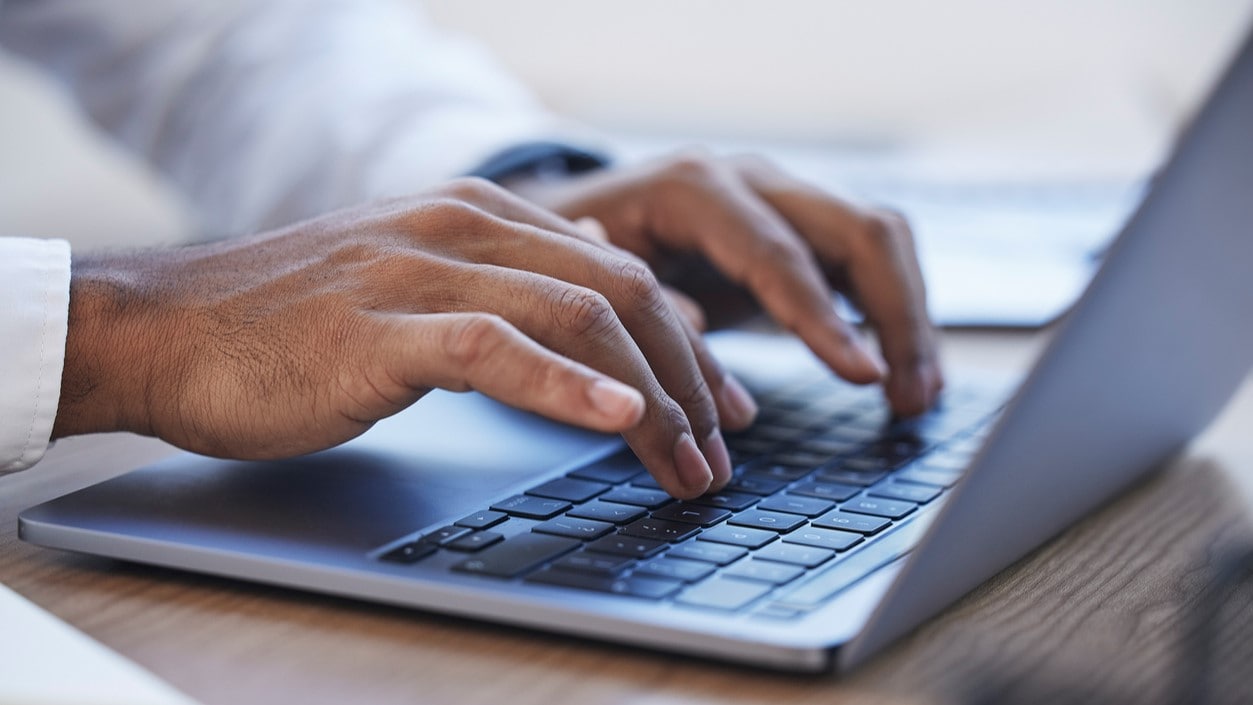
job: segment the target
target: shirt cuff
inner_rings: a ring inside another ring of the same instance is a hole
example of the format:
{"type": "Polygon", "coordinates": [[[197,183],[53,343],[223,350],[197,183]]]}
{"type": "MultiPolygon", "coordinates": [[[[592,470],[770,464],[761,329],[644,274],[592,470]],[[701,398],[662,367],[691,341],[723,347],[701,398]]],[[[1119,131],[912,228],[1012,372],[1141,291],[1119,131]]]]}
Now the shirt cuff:
{"type": "Polygon", "coordinates": [[[47,449],[57,411],[65,355],[71,266],[70,247],[66,241],[0,237],[0,367],[6,378],[0,391],[0,474],[25,469],[38,461],[47,449]]]}
{"type": "Polygon", "coordinates": [[[541,178],[559,178],[578,174],[606,167],[611,163],[607,155],[578,148],[563,143],[538,141],[520,144],[498,152],[467,174],[499,183],[511,178],[523,176],[533,176],[541,178]]]}

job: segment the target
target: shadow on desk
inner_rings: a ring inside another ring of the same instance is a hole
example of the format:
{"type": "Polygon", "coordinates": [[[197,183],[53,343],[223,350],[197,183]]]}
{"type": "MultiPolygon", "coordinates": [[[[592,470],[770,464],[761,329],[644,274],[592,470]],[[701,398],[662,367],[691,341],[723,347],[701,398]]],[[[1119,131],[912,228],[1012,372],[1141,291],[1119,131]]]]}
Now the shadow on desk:
{"type": "MultiPolygon", "coordinates": [[[[0,580],[206,703],[556,703],[773,703],[910,702],[976,703],[1037,702],[1176,703],[1181,685],[1195,695],[1193,665],[1195,624],[1217,564],[1252,536],[1249,509],[1222,469],[1203,458],[1185,458],[994,578],[862,669],[845,678],[780,675],[294,591],[39,549],[14,540],[14,514],[6,511],[0,543],[0,580]]],[[[1253,701],[1253,686],[1244,675],[1253,647],[1253,592],[1247,580],[1220,593],[1206,672],[1213,703],[1253,701]]]]}

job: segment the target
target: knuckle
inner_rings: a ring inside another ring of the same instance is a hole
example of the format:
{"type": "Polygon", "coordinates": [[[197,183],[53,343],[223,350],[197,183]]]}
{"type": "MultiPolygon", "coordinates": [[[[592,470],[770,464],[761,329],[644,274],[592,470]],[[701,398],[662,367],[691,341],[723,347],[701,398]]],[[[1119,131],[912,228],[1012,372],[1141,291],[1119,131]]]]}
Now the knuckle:
{"type": "Polygon", "coordinates": [[[445,352],[456,364],[467,369],[476,367],[489,357],[504,341],[507,333],[508,325],[502,318],[493,314],[480,313],[467,316],[450,329],[445,341],[445,352]]]}
{"type": "Polygon", "coordinates": [[[546,359],[527,367],[522,373],[522,380],[523,388],[536,397],[546,396],[555,390],[565,390],[578,391],[579,376],[566,364],[554,359],[546,359]]]}
{"type": "Polygon", "coordinates": [[[453,198],[472,202],[495,197],[501,190],[499,186],[483,178],[469,176],[454,179],[445,184],[441,190],[446,195],[453,198]]]}
{"type": "Polygon", "coordinates": [[[616,314],[607,299],[598,292],[586,288],[570,286],[566,288],[557,295],[553,308],[554,321],[558,327],[577,337],[599,337],[605,334],[617,324],[616,314]]]}
{"type": "Polygon", "coordinates": [[[640,260],[625,258],[613,264],[611,278],[615,292],[630,302],[633,307],[648,310],[657,310],[663,301],[660,284],[652,270],[640,260]]]}
{"type": "Polygon", "coordinates": [[[687,412],[687,416],[695,432],[703,436],[717,426],[717,415],[712,400],[710,390],[703,377],[696,375],[690,379],[683,382],[673,397],[687,412]]]}
{"type": "Polygon", "coordinates": [[[676,181],[683,183],[699,183],[707,181],[714,177],[720,168],[717,158],[710,152],[704,149],[692,148],[679,153],[669,158],[664,169],[667,175],[676,181]]]}
{"type": "Polygon", "coordinates": [[[430,208],[438,223],[446,228],[452,229],[466,227],[472,227],[482,222],[485,217],[485,213],[469,202],[450,196],[444,196],[435,200],[430,204],[430,208]]]}
{"type": "Polygon", "coordinates": [[[766,157],[758,153],[743,153],[731,157],[731,162],[737,167],[742,170],[755,173],[773,173],[777,168],[773,161],[766,157]]]}
{"type": "Polygon", "coordinates": [[[758,247],[758,254],[760,261],[770,266],[776,271],[784,271],[791,272],[805,265],[810,257],[806,248],[798,241],[792,238],[784,237],[775,237],[761,240],[758,247]]]}
{"type": "Polygon", "coordinates": [[[660,426],[667,427],[673,429],[685,429],[690,430],[690,426],[688,416],[678,402],[671,398],[665,398],[658,406],[654,416],[660,426]]]}
{"type": "Polygon", "coordinates": [[[870,246],[879,249],[889,248],[908,241],[909,233],[908,223],[901,214],[891,211],[877,211],[863,218],[859,234],[861,240],[870,246]]]}

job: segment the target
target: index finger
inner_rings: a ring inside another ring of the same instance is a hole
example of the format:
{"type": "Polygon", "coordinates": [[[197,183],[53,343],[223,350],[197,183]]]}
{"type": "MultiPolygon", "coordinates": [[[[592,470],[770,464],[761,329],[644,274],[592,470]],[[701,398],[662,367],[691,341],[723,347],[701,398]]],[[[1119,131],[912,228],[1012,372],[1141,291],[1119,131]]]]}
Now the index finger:
{"type": "Polygon", "coordinates": [[[889,212],[867,212],[787,175],[767,163],[753,161],[741,166],[745,179],[800,231],[816,252],[827,261],[844,268],[862,309],[877,332],[889,370],[886,393],[894,411],[907,415],[920,414],[933,404],[943,384],[934,331],[927,312],[925,287],[912,235],[904,218],[889,212]]]}
{"type": "Polygon", "coordinates": [[[882,365],[868,349],[856,329],[836,314],[833,295],[810,248],[790,224],[734,173],[725,173],[715,166],[703,166],[694,177],[681,180],[678,188],[667,188],[663,209],[674,226],[670,230],[655,229],[668,245],[699,249],[729,279],[746,287],[777,323],[799,336],[814,353],[841,376],[855,383],[877,382],[883,375],[882,365]]]}

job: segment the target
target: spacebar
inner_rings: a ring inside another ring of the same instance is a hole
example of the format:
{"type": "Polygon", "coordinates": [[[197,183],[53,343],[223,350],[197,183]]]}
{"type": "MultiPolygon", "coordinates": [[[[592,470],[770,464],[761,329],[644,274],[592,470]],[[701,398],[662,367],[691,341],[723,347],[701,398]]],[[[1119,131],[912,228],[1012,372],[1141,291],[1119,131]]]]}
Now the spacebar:
{"type": "Polygon", "coordinates": [[[481,552],[453,567],[456,571],[507,578],[514,577],[583,545],[578,540],[532,533],[518,535],[481,552]]]}
{"type": "Polygon", "coordinates": [[[837,563],[810,581],[802,584],[773,603],[777,605],[800,610],[812,610],[822,605],[836,594],[881,567],[908,553],[916,544],[930,522],[914,520],[902,526],[867,546],[847,559],[837,563]]]}

